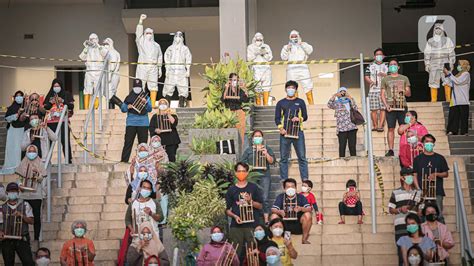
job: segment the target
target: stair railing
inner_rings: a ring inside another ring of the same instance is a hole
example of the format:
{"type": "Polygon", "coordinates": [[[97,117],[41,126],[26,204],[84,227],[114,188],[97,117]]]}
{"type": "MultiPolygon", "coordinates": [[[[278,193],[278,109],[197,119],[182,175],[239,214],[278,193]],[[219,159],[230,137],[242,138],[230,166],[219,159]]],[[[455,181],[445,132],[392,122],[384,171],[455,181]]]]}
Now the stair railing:
{"type": "Polygon", "coordinates": [[[462,189],[460,176],[459,171],[458,163],[454,161],[454,190],[455,194],[456,214],[456,228],[460,235],[461,257],[464,265],[469,265],[468,262],[471,261],[474,256],[473,253],[469,227],[464,201],[464,197],[462,189]]]}
{"type": "MultiPolygon", "coordinates": [[[[375,164],[374,160],[373,147],[371,129],[372,125],[371,124],[372,122],[370,118],[370,111],[368,107],[365,110],[366,123],[365,134],[365,138],[367,147],[369,164],[369,170],[370,192],[371,208],[372,230],[373,234],[377,233],[377,218],[376,203],[375,182],[375,168],[374,170],[375,164]]],[[[362,99],[362,102],[366,102],[367,106],[369,106],[370,101],[369,97],[362,99]]]]}
{"type": "Polygon", "coordinates": [[[109,56],[107,55],[104,60],[103,68],[99,77],[93,96],[90,100],[89,109],[84,122],[83,137],[83,143],[85,147],[83,154],[84,158],[84,163],[87,164],[88,154],[88,150],[92,151],[92,153],[95,153],[95,133],[96,135],[95,126],[95,108],[94,103],[97,98],[99,102],[98,110],[99,120],[99,131],[103,130],[102,104],[103,91],[105,91],[106,97],[106,101],[108,101],[108,92],[109,60],[109,56]],[[90,132],[91,138],[91,148],[88,147],[87,138],[88,136],[89,122],[91,122],[90,132]]]}
{"type": "Polygon", "coordinates": [[[69,159],[69,140],[67,135],[69,131],[68,120],[68,106],[65,104],[60,116],[59,122],[55,132],[56,140],[52,141],[46,157],[44,167],[47,171],[47,222],[51,222],[51,178],[52,158],[53,150],[57,142],[57,187],[60,188],[62,187],[62,166],[61,162],[62,146],[62,126],[64,122],[65,150],[65,163],[68,163],[69,159]]]}

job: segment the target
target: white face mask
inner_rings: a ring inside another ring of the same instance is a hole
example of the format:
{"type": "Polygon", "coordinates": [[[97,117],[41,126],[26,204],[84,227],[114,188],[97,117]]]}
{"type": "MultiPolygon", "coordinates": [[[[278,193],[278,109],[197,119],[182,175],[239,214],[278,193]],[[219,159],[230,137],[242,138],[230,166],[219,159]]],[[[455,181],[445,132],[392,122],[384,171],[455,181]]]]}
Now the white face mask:
{"type": "Polygon", "coordinates": [[[283,229],[278,227],[273,229],[272,230],[272,234],[275,236],[280,237],[283,233],[283,229]]]}
{"type": "Polygon", "coordinates": [[[168,106],[164,104],[160,104],[159,107],[159,109],[163,111],[163,110],[167,110],[168,108],[168,106]]]}
{"type": "Polygon", "coordinates": [[[417,136],[412,136],[408,138],[407,137],[407,142],[410,144],[416,144],[418,139],[417,140],[417,136]]]}
{"type": "Polygon", "coordinates": [[[59,93],[61,91],[61,87],[55,86],[54,88],[53,86],[53,90],[55,93],[59,93]]]}
{"type": "Polygon", "coordinates": [[[290,38],[291,42],[295,44],[298,43],[298,38],[290,38]]]}
{"type": "Polygon", "coordinates": [[[148,40],[152,40],[153,38],[153,34],[145,33],[145,38],[148,40]]]}
{"type": "Polygon", "coordinates": [[[309,191],[309,187],[305,186],[302,186],[301,188],[302,192],[306,193],[307,192],[309,191]]]}
{"type": "Polygon", "coordinates": [[[290,197],[293,197],[296,193],[296,189],[294,188],[290,188],[286,189],[286,195],[290,197]]]}
{"type": "Polygon", "coordinates": [[[235,87],[236,87],[238,83],[237,80],[232,80],[232,86],[235,87]]]}
{"type": "Polygon", "coordinates": [[[410,255],[408,259],[409,264],[412,265],[417,265],[421,263],[421,259],[420,255],[410,255]]]}
{"type": "Polygon", "coordinates": [[[36,260],[36,264],[39,266],[45,266],[49,265],[50,261],[50,259],[45,257],[42,257],[36,260]]]}
{"type": "Polygon", "coordinates": [[[254,43],[258,46],[261,46],[263,43],[263,41],[259,40],[261,41],[258,40],[254,43]]]}
{"type": "Polygon", "coordinates": [[[154,263],[153,264],[151,263],[147,264],[150,266],[158,266],[158,264],[154,263]]]}
{"type": "Polygon", "coordinates": [[[140,94],[142,92],[142,88],[140,87],[133,87],[133,90],[135,94],[140,94]]]}

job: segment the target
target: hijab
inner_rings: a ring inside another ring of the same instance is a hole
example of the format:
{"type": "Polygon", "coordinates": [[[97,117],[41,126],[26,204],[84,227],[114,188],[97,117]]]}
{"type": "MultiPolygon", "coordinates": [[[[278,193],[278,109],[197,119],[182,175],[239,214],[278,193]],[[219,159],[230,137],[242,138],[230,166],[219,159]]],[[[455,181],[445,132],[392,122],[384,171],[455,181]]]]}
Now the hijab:
{"type": "Polygon", "coordinates": [[[152,224],[148,221],[141,223],[139,226],[139,232],[141,233],[147,227],[152,235],[152,238],[146,246],[144,245],[144,241],[142,240],[138,241],[138,243],[131,245],[134,246],[138,251],[142,250],[143,254],[143,260],[146,261],[149,257],[154,256],[159,257],[159,254],[163,252],[165,249],[163,245],[158,236],[154,230],[152,224]]]}
{"type": "Polygon", "coordinates": [[[58,83],[60,85],[61,89],[59,93],[57,93],[58,97],[62,98],[64,100],[64,104],[68,104],[74,101],[70,95],[65,89],[62,83],[59,79],[53,79],[51,86],[45,98],[45,103],[49,103],[50,99],[51,98],[55,96],[56,94],[53,89],[54,85],[54,84],[58,83]]]}
{"type": "MultiPolygon", "coordinates": [[[[138,156],[135,156],[134,161],[135,161],[134,166],[134,176],[129,178],[132,180],[131,183],[132,190],[135,191],[139,188],[141,181],[137,174],[138,174],[139,170],[143,165],[147,168],[148,176],[146,179],[150,181],[152,183],[153,187],[153,192],[156,192],[156,181],[157,181],[155,164],[154,163],[154,159],[151,159],[146,161],[142,163],[139,163],[139,159],[138,156]]],[[[146,143],[142,143],[137,146],[136,152],[138,155],[138,151],[139,153],[141,147],[145,148],[145,149],[149,154],[150,152],[150,148],[146,143]]]]}
{"type": "MultiPolygon", "coordinates": [[[[8,107],[6,112],[5,117],[8,117],[15,114],[18,114],[19,109],[23,107],[24,109],[24,105],[22,104],[18,104],[13,98],[13,100],[12,104],[8,107]]],[[[13,125],[13,127],[18,128],[24,127],[25,123],[18,120],[19,116],[18,116],[16,121],[12,121],[12,122],[7,124],[7,129],[11,126],[9,125],[13,125]]],[[[24,93],[20,90],[15,92],[14,97],[15,97],[18,95],[20,95],[24,97],[24,93]]],[[[26,99],[25,100],[24,98],[23,103],[25,103],[26,99]]]]}
{"type": "Polygon", "coordinates": [[[277,244],[273,241],[269,239],[269,231],[267,227],[263,224],[258,224],[253,228],[259,227],[263,228],[265,233],[265,237],[261,240],[255,239],[255,240],[257,243],[258,250],[264,254],[268,247],[272,246],[277,247],[277,244]]]}
{"type": "Polygon", "coordinates": [[[150,152],[155,154],[154,157],[153,161],[156,162],[155,160],[162,159],[158,162],[161,163],[166,163],[169,161],[168,156],[165,149],[163,145],[157,148],[154,148],[152,145],[153,142],[160,141],[161,143],[161,139],[159,135],[154,135],[156,136],[151,137],[149,144],[150,152]]]}
{"type": "MultiPolygon", "coordinates": [[[[22,160],[20,164],[16,169],[16,174],[17,174],[21,177],[25,178],[32,175],[33,171],[35,171],[42,177],[46,177],[47,173],[41,160],[40,156],[38,155],[34,160],[30,160],[25,156],[22,160]]],[[[29,145],[26,150],[28,152],[29,149],[33,147],[34,148],[36,153],[38,153],[38,148],[34,145],[29,145]]]]}
{"type": "MultiPolygon", "coordinates": [[[[214,247],[219,247],[223,246],[226,242],[224,237],[220,242],[216,242],[212,240],[212,239],[211,237],[210,245],[212,245],[214,247]]],[[[219,226],[213,226],[210,231],[210,233],[211,235],[216,228],[220,229],[220,232],[223,233],[223,231],[221,227],[219,226]]]]}

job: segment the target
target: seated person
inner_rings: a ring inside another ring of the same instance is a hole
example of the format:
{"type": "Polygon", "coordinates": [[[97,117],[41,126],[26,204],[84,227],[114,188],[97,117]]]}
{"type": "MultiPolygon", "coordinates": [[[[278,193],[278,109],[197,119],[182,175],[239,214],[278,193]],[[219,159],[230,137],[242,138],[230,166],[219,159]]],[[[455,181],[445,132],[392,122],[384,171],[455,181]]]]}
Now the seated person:
{"type": "Polygon", "coordinates": [[[436,204],[431,203],[427,203],[422,211],[422,215],[426,218],[426,222],[421,225],[422,232],[428,237],[434,241],[437,247],[436,252],[437,257],[435,258],[434,262],[444,262],[448,260],[449,254],[449,250],[453,248],[455,244],[451,233],[446,225],[438,221],[439,214],[439,210],[436,204]]]}
{"type": "MultiPolygon", "coordinates": [[[[260,265],[265,265],[266,261],[266,251],[268,247],[272,246],[277,247],[277,244],[269,239],[270,232],[268,230],[265,225],[261,224],[259,224],[255,227],[254,232],[254,236],[256,245],[256,249],[253,251],[258,254],[259,261],[260,265]]],[[[246,264],[248,265],[247,261],[244,261],[244,265],[246,264]]]]}
{"type": "Polygon", "coordinates": [[[166,266],[170,265],[170,260],[169,262],[168,256],[164,247],[158,236],[154,230],[154,226],[149,222],[142,222],[139,227],[139,234],[138,241],[134,241],[130,246],[127,253],[127,261],[129,265],[155,265],[166,266]]]}
{"type": "MultiPolygon", "coordinates": [[[[271,240],[277,244],[278,248],[281,252],[280,259],[282,266],[293,266],[292,259],[297,259],[298,254],[292,242],[290,237],[286,234],[284,235],[285,231],[286,231],[285,227],[284,222],[281,218],[274,218],[269,223],[269,227],[271,234],[271,240]]],[[[267,260],[268,262],[268,257],[267,260]]]]}
{"type": "Polygon", "coordinates": [[[306,198],[308,202],[313,208],[314,212],[315,210],[315,215],[318,223],[320,223],[323,221],[319,220],[319,213],[315,195],[311,192],[313,185],[312,181],[308,180],[303,180],[302,183],[301,191],[303,191],[299,194],[301,194],[306,197],[306,198]]]}
{"type": "Polygon", "coordinates": [[[349,179],[346,184],[346,192],[344,193],[342,201],[339,204],[339,211],[341,220],[338,224],[345,224],[345,215],[354,216],[358,216],[358,224],[363,224],[362,218],[363,212],[362,207],[362,203],[360,200],[360,193],[357,189],[357,185],[354,179],[349,179]]]}
{"type": "Polygon", "coordinates": [[[272,207],[272,216],[269,218],[272,219],[278,218],[278,214],[282,216],[286,227],[291,233],[296,234],[303,234],[302,241],[303,244],[311,244],[308,240],[310,231],[312,224],[311,213],[312,209],[311,205],[307,202],[306,198],[301,194],[296,194],[296,189],[297,183],[295,179],[290,178],[283,181],[283,187],[286,193],[282,193],[276,197],[276,199],[272,207]],[[296,220],[285,220],[290,213],[285,207],[290,202],[294,202],[296,199],[297,205],[291,212],[296,212],[297,218],[296,220]]]}
{"type": "Polygon", "coordinates": [[[87,231],[87,223],[82,220],[77,220],[72,223],[71,228],[73,235],[74,235],[73,239],[69,240],[64,243],[61,251],[60,260],[61,265],[94,265],[94,259],[96,255],[95,248],[93,241],[85,237],[84,236],[87,231]]]}
{"type": "MultiPolygon", "coordinates": [[[[270,266],[275,266],[282,265],[280,259],[281,255],[281,251],[276,247],[272,246],[269,246],[266,250],[265,252],[266,260],[266,265],[270,266]]],[[[259,264],[261,265],[265,265],[265,264],[259,264]]]]}
{"type": "Polygon", "coordinates": [[[222,229],[218,226],[211,227],[211,242],[204,245],[199,253],[197,260],[197,266],[207,266],[222,265],[223,258],[224,254],[229,255],[228,257],[232,256],[232,263],[229,265],[236,266],[240,265],[239,258],[232,244],[228,242],[224,239],[224,233],[222,229]],[[221,264],[217,264],[220,262],[221,264]]]}
{"type": "Polygon", "coordinates": [[[409,129],[406,133],[406,140],[407,140],[406,144],[400,146],[399,156],[400,162],[402,168],[412,168],[413,166],[413,161],[423,150],[423,145],[419,140],[416,134],[416,130],[409,129]]]}
{"type": "Polygon", "coordinates": [[[424,255],[424,259],[426,263],[432,260],[433,256],[433,251],[436,247],[436,244],[421,231],[421,219],[417,214],[413,213],[409,213],[406,217],[405,221],[408,235],[401,237],[397,242],[397,246],[400,247],[404,265],[409,265],[408,260],[408,249],[415,245],[420,247],[424,255]]]}

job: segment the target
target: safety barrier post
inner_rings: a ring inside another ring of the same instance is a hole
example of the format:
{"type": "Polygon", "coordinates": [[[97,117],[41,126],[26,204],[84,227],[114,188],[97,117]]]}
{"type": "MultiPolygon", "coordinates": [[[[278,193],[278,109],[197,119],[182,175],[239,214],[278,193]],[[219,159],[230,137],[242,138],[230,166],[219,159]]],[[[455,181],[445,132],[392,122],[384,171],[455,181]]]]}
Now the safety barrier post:
{"type": "MultiPolygon", "coordinates": [[[[370,192],[371,198],[371,207],[372,229],[372,233],[375,234],[377,233],[377,223],[376,225],[377,219],[376,204],[375,181],[374,158],[373,152],[372,135],[370,130],[366,130],[366,135],[368,151],[369,167],[370,192]]],[[[370,111],[367,107],[366,111],[366,115],[367,119],[366,124],[367,128],[371,129],[370,111]]],[[[365,101],[368,106],[369,103],[369,97],[367,97],[365,101]]]]}
{"type": "MultiPolygon", "coordinates": [[[[368,102],[367,105],[365,101],[366,96],[365,89],[364,70],[364,60],[363,53],[360,53],[360,92],[362,108],[363,114],[366,114],[366,121],[370,120],[370,113],[366,112],[368,106],[368,102]]],[[[365,138],[364,146],[366,153],[368,149],[368,147],[367,143],[369,139],[365,138]]],[[[369,131],[372,129],[368,126],[367,122],[366,124],[365,131],[369,131]]]]}

